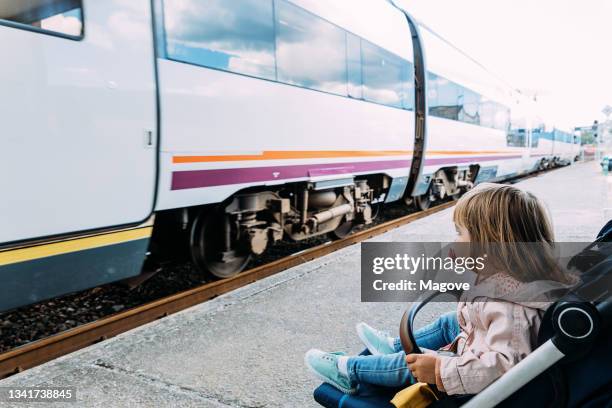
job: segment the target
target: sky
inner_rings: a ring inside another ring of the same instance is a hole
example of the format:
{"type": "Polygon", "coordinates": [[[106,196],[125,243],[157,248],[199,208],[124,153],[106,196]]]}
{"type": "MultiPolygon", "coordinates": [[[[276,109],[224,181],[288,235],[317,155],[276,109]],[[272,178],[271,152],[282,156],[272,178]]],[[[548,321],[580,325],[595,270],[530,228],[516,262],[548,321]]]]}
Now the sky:
{"type": "Polygon", "coordinates": [[[438,0],[396,0],[416,18],[518,89],[536,95],[543,116],[555,126],[570,129],[575,126],[590,125],[596,119],[601,120],[605,118],[601,110],[607,105],[612,105],[612,1],[606,0],[438,0]]]}

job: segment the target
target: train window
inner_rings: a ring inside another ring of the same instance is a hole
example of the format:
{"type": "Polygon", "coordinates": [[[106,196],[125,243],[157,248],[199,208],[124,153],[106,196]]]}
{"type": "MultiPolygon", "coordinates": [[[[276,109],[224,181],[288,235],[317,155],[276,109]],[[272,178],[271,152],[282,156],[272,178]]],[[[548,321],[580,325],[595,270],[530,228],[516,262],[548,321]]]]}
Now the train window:
{"type": "Polygon", "coordinates": [[[441,116],[448,119],[457,120],[459,111],[459,98],[461,94],[461,87],[455,83],[443,78],[442,77],[438,83],[438,105],[443,109],[441,112],[441,116]]]}
{"type": "Polygon", "coordinates": [[[560,131],[561,135],[562,134],[564,144],[565,143],[572,143],[572,135],[568,133],[560,131]]]}
{"type": "Polygon", "coordinates": [[[507,134],[507,145],[514,147],[522,147],[526,146],[526,134],[525,129],[514,129],[510,130],[507,134]]]}
{"type": "Polygon", "coordinates": [[[437,112],[435,108],[438,106],[437,101],[437,86],[438,76],[431,72],[427,72],[427,99],[429,110],[429,114],[435,116],[439,116],[435,113],[437,112]]]}
{"type": "Polygon", "coordinates": [[[510,110],[506,107],[496,102],[489,100],[474,92],[447,79],[428,71],[428,95],[429,115],[452,120],[457,120],[469,123],[497,129],[507,131],[509,127],[510,110]]]}
{"type": "Polygon", "coordinates": [[[458,115],[458,119],[466,123],[476,124],[480,124],[479,106],[480,102],[480,95],[464,87],[462,94],[459,99],[460,109],[458,115]]]}
{"type": "Polygon", "coordinates": [[[567,142],[567,134],[557,129],[553,129],[553,133],[552,131],[553,136],[553,140],[565,143],[567,142]]]}
{"type": "Polygon", "coordinates": [[[166,35],[167,54],[170,59],[268,79],[276,80],[275,61],[275,38],[272,0],[204,0],[164,0],[164,23],[166,35]]]}
{"type": "Polygon", "coordinates": [[[564,132],[564,142],[570,144],[572,143],[572,135],[564,132]]]}
{"type": "Polygon", "coordinates": [[[405,109],[410,110],[414,110],[415,97],[414,80],[414,66],[408,61],[402,59],[402,70],[403,84],[402,107],[405,109]]]}
{"type": "Polygon", "coordinates": [[[481,126],[489,127],[493,128],[495,123],[495,117],[498,104],[492,101],[483,99],[479,105],[478,110],[480,122],[481,126]]]}
{"type": "Polygon", "coordinates": [[[439,76],[435,76],[436,92],[436,98],[430,106],[430,115],[453,120],[458,120],[459,108],[459,99],[461,91],[461,87],[455,83],[439,76]]]}
{"type": "Polygon", "coordinates": [[[307,88],[410,110],[414,109],[414,74],[412,64],[396,55],[370,43],[315,15],[285,0],[234,0],[230,2],[222,0],[163,0],[163,8],[166,55],[168,59],[276,81],[307,88]]]}
{"type": "Polygon", "coordinates": [[[359,99],[363,99],[362,74],[361,49],[361,39],[353,34],[348,33],[346,34],[347,46],[347,60],[348,82],[348,95],[353,98],[359,99]]]}
{"type": "Polygon", "coordinates": [[[402,107],[404,74],[402,71],[406,69],[406,66],[401,58],[385,50],[366,41],[362,41],[363,72],[364,94],[364,99],[374,102],[396,107],[402,107]]]}
{"type": "Polygon", "coordinates": [[[531,135],[531,147],[538,147],[539,143],[540,134],[540,130],[538,129],[533,129],[531,135]]]}
{"type": "Polygon", "coordinates": [[[347,81],[346,34],[343,30],[320,18],[283,0],[276,2],[276,21],[277,25],[276,46],[276,56],[278,81],[341,95],[347,96],[347,81]]]}
{"type": "Polygon", "coordinates": [[[508,108],[500,104],[496,104],[497,107],[495,112],[494,125],[493,127],[497,129],[507,131],[509,127],[510,111],[508,108]]]}
{"type": "Polygon", "coordinates": [[[82,37],[83,29],[82,0],[10,0],[6,1],[0,1],[0,19],[33,30],[59,34],[64,36],[75,37],[82,37]]]}

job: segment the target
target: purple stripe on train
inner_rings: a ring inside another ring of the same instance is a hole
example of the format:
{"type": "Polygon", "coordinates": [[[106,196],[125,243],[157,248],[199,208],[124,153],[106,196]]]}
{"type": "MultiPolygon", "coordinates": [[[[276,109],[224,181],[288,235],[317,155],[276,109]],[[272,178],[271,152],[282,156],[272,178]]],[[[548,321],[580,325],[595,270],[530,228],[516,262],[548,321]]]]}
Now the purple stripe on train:
{"type": "MultiPolygon", "coordinates": [[[[172,175],[171,190],[176,190],[258,182],[330,175],[336,175],[404,168],[409,168],[412,160],[387,160],[383,161],[371,161],[344,163],[310,164],[241,168],[197,170],[175,171],[172,175]]],[[[433,165],[498,160],[514,158],[518,158],[522,156],[481,156],[483,157],[442,158],[426,159],[425,165],[433,165]]]]}
{"type": "Polygon", "coordinates": [[[236,184],[309,177],[316,177],[330,175],[336,175],[401,168],[410,167],[410,160],[389,160],[385,161],[353,162],[349,163],[331,163],[323,164],[319,163],[295,165],[242,168],[202,170],[177,171],[173,172],[171,189],[173,190],[236,184]]]}
{"type": "Polygon", "coordinates": [[[517,159],[523,157],[520,155],[507,155],[505,156],[480,156],[458,157],[432,158],[425,158],[425,166],[437,165],[446,164],[455,164],[475,162],[493,161],[498,160],[517,159]]]}

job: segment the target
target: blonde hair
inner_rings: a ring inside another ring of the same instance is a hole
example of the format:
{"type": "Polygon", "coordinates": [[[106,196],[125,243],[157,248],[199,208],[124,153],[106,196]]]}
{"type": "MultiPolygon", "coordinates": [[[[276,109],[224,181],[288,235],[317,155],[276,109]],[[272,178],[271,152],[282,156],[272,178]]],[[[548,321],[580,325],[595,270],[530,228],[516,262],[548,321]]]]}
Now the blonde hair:
{"type": "Polygon", "coordinates": [[[453,221],[467,230],[470,235],[473,250],[490,254],[495,266],[520,281],[525,282],[550,279],[565,282],[566,278],[556,263],[551,251],[554,245],[554,234],[548,213],[543,203],[533,194],[510,185],[482,183],[467,193],[457,202],[453,216],[453,221]]]}

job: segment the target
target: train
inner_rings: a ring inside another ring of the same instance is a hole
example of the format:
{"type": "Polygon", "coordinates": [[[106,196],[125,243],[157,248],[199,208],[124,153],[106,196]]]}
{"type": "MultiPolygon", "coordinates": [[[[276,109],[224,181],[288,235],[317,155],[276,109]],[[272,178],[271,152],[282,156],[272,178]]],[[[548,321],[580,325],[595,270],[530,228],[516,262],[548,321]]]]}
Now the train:
{"type": "Polygon", "coordinates": [[[214,279],[231,278],[278,240],[299,241],[325,234],[340,239],[358,225],[371,224],[379,208],[394,201],[424,209],[437,200],[457,197],[481,181],[497,181],[575,159],[580,147],[576,137],[536,118],[534,101],[520,93],[390,0],[144,0],[116,1],[74,0],[4,0],[0,5],[0,72],[2,132],[0,139],[0,192],[0,311],[139,275],[145,262],[160,253],[186,252],[197,269],[214,279]]]}

